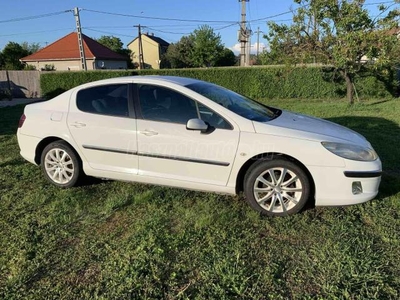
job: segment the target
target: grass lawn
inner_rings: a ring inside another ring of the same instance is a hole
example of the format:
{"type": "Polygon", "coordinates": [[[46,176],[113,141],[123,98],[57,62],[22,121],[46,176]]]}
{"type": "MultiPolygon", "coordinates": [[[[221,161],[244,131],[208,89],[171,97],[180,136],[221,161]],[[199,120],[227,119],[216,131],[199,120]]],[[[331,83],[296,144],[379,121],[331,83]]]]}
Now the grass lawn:
{"type": "Polygon", "coordinates": [[[84,186],[67,190],[55,188],[44,180],[39,168],[26,162],[20,157],[15,132],[23,106],[0,109],[0,299],[7,299],[165,299],[302,299],[307,298],[330,299],[400,299],[400,100],[374,101],[366,102],[349,107],[345,101],[269,101],[276,106],[328,119],[354,129],[367,137],[383,160],[384,172],[380,193],[376,199],[361,205],[337,208],[315,208],[289,218],[262,218],[240,198],[130,183],[107,181],[90,183],[84,186]]]}

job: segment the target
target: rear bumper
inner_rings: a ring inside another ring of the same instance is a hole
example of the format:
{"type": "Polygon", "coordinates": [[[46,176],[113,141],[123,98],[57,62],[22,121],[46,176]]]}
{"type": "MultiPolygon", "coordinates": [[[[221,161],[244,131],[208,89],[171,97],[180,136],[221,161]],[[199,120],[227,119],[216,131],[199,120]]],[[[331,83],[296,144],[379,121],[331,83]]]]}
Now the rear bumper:
{"type": "Polygon", "coordinates": [[[18,129],[17,136],[18,142],[20,150],[20,155],[26,160],[36,165],[35,159],[36,149],[41,139],[39,138],[26,135],[20,133],[18,129]]]}
{"type": "Polygon", "coordinates": [[[342,168],[310,167],[310,171],[313,176],[315,184],[315,202],[316,206],[341,206],[357,204],[369,201],[376,197],[378,193],[381,180],[381,163],[378,159],[376,162],[364,163],[362,166],[364,170],[355,169],[358,171],[349,170],[345,170],[342,168]],[[356,182],[362,186],[362,192],[359,194],[353,194],[353,183],[356,182]]]}

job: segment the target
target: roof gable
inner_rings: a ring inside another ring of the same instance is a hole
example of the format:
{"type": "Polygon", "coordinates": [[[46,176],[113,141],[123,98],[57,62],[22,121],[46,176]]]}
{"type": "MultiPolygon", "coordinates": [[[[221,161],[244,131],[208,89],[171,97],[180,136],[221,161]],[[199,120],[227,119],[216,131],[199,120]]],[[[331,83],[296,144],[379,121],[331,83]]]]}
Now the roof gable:
{"type": "MultiPolygon", "coordinates": [[[[170,44],[166,41],[163,39],[150,34],[141,34],[152,40],[161,46],[166,47],[168,47],[170,44]]],[[[128,46],[138,39],[138,37],[137,37],[129,43],[128,42],[128,46]]]]}
{"type": "MultiPolygon", "coordinates": [[[[22,58],[21,61],[30,61],[53,60],[57,60],[80,59],[80,55],[78,41],[78,37],[76,32],[73,32],[60,39],[34,53],[28,56],[22,58]]],[[[113,51],[94,40],[83,34],[82,33],[83,42],[85,53],[85,57],[89,59],[120,60],[127,60],[126,57],[113,51]]]]}

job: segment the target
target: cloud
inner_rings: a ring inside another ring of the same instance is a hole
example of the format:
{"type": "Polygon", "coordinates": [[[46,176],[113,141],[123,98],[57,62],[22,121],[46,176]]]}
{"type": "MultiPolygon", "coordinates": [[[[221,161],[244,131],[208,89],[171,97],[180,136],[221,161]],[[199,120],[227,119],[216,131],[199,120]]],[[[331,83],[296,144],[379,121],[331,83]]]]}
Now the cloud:
{"type": "Polygon", "coordinates": [[[242,44],[238,43],[233,46],[228,49],[232,50],[235,54],[239,54],[241,50],[241,45],[242,44]]]}
{"type": "MultiPolygon", "coordinates": [[[[232,50],[235,54],[239,54],[241,51],[241,45],[242,44],[238,43],[228,49],[232,50]]],[[[259,49],[260,53],[265,50],[269,51],[269,46],[264,43],[260,43],[259,45],[259,49]]],[[[257,52],[257,43],[253,43],[251,46],[251,54],[256,54],[257,52]]]]}

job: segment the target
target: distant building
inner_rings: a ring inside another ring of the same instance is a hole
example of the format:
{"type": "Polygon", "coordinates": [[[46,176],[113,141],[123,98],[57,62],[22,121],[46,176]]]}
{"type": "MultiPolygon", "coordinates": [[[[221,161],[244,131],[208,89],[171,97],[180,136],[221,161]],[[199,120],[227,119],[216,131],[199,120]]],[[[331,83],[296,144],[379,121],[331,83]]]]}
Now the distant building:
{"type": "MultiPolygon", "coordinates": [[[[54,70],[58,71],[77,70],[81,70],[81,64],[77,32],[73,32],[32,54],[21,59],[21,61],[29,65],[35,66],[37,70],[45,70],[54,65],[54,70]]],[[[127,69],[127,61],[129,58],[115,52],[85,35],[82,35],[87,67],[88,70],[103,69],[127,69]]]]}
{"type": "MultiPolygon", "coordinates": [[[[143,58],[144,58],[145,68],[160,69],[162,55],[166,53],[170,44],[161,38],[157,37],[152,34],[142,34],[143,58]]],[[[126,46],[132,51],[132,55],[131,60],[132,58],[133,63],[139,65],[139,38],[137,37],[126,46]]]]}

